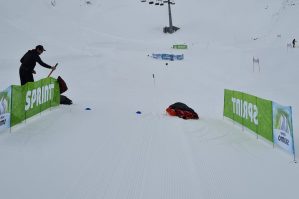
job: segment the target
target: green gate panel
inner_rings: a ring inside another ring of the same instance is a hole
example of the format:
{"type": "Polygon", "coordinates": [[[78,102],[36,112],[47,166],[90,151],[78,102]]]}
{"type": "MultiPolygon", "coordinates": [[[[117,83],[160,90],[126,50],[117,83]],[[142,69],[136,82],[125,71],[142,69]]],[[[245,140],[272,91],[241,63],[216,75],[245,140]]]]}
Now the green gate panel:
{"type": "Polygon", "coordinates": [[[224,94],[224,108],[223,115],[235,121],[244,126],[268,140],[273,142],[272,114],[272,101],[267,100],[248,94],[242,92],[225,89],[224,94]]]}
{"type": "Polygon", "coordinates": [[[35,82],[30,82],[22,86],[18,86],[14,85],[12,87],[12,99],[11,126],[13,126],[51,107],[58,106],[60,103],[60,97],[59,86],[57,80],[53,78],[49,77],[35,82]]]}

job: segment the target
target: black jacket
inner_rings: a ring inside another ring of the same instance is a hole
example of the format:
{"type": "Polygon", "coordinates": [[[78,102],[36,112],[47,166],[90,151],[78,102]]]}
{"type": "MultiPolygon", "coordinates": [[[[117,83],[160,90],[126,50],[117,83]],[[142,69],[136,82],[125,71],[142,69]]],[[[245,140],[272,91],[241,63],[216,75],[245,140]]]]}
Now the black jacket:
{"type": "Polygon", "coordinates": [[[34,48],[33,50],[29,50],[21,59],[20,61],[22,64],[21,63],[21,68],[29,72],[30,72],[34,71],[35,65],[36,67],[36,62],[40,64],[42,66],[46,68],[51,68],[51,66],[43,62],[38,54],[38,53],[34,48]]]}

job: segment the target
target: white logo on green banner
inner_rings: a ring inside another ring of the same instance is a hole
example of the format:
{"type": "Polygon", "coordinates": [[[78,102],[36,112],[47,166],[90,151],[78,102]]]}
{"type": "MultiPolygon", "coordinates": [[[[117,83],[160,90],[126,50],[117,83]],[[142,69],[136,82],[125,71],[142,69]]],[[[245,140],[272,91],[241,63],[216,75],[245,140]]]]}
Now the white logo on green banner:
{"type": "Polygon", "coordinates": [[[273,127],[274,139],[274,143],[278,145],[282,148],[293,154],[294,152],[293,132],[292,123],[292,112],[291,107],[287,106],[282,106],[278,104],[273,102],[273,127]]]}
{"type": "Polygon", "coordinates": [[[251,121],[249,122],[256,124],[254,125],[258,125],[258,109],[256,105],[246,101],[247,100],[243,100],[233,97],[232,96],[233,109],[233,113],[247,120],[248,119],[251,121]]]}
{"type": "Polygon", "coordinates": [[[25,111],[27,111],[35,106],[38,106],[42,104],[47,102],[53,98],[54,94],[54,83],[47,85],[30,90],[27,91],[26,96],[26,100],[25,111]]]}

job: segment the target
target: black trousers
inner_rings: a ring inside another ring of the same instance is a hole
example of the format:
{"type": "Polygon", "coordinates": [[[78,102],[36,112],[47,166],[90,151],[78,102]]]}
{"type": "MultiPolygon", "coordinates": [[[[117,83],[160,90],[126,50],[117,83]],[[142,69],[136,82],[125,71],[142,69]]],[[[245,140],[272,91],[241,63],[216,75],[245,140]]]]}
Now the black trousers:
{"type": "Polygon", "coordinates": [[[29,71],[25,69],[22,67],[20,67],[19,72],[20,77],[21,85],[24,85],[28,82],[34,82],[34,80],[33,76],[32,71],[29,71]]]}

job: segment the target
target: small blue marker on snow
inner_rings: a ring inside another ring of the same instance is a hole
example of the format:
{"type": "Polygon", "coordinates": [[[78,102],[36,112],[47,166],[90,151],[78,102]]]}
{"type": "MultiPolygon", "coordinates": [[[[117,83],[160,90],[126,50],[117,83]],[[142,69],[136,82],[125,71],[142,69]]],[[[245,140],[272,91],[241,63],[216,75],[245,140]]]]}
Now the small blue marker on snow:
{"type": "Polygon", "coordinates": [[[91,108],[85,108],[85,110],[91,110],[91,108]]]}
{"type": "Polygon", "coordinates": [[[141,111],[137,111],[136,114],[141,114],[141,111]]]}

